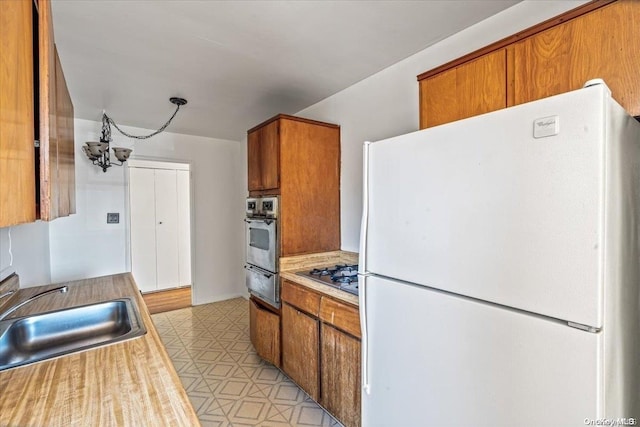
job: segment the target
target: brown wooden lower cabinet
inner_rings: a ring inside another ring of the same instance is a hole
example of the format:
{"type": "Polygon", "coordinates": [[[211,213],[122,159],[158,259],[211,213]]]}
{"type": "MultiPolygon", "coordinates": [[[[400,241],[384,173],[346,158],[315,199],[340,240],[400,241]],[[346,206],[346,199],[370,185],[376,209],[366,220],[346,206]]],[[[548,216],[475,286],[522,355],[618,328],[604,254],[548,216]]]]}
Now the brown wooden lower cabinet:
{"type": "Polygon", "coordinates": [[[283,303],[281,312],[282,330],[282,370],[306,392],[336,418],[347,427],[360,427],[360,386],[361,370],[359,313],[357,307],[334,299],[287,280],[282,281],[282,299],[283,303]]]}
{"type": "Polygon", "coordinates": [[[280,322],[280,316],[263,307],[252,298],[249,302],[250,308],[250,339],[257,353],[260,357],[278,367],[281,367],[280,322]]]}
{"type": "Polygon", "coordinates": [[[320,339],[321,345],[321,404],[346,427],[355,427],[360,426],[361,403],[360,385],[361,345],[359,340],[329,325],[322,323],[321,328],[321,335],[320,339]]]}
{"type": "Polygon", "coordinates": [[[319,320],[283,302],[282,309],[282,369],[311,397],[318,402],[320,398],[319,369],[319,320]]]}

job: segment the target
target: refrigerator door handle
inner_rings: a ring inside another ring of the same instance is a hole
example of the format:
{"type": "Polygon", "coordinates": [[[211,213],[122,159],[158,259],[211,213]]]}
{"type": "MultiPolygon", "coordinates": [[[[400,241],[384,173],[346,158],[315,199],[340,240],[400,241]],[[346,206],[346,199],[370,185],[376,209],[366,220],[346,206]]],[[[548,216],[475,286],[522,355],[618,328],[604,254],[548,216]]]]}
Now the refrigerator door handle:
{"type": "Polygon", "coordinates": [[[359,273],[366,274],[367,270],[367,256],[366,252],[367,244],[368,222],[369,211],[368,207],[369,195],[369,147],[371,143],[370,141],[365,141],[363,145],[363,210],[361,222],[361,227],[359,253],[359,273]]]}
{"type": "Polygon", "coordinates": [[[368,363],[369,359],[368,354],[368,336],[367,313],[366,296],[367,280],[368,276],[367,271],[367,255],[366,250],[367,246],[368,218],[369,211],[368,207],[369,197],[369,150],[370,142],[366,141],[363,145],[363,211],[361,225],[361,230],[359,260],[359,274],[360,278],[359,293],[359,310],[361,329],[361,366],[362,392],[367,395],[370,395],[370,388],[368,370],[368,363]]]}
{"type": "Polygon", "coordinates": [[[368,275],[365,274],[360,277],[361,281],[359,288],[359,311],[361,327],[361,367],[362,387],[362,391],[368,395],[370,395],[370,388],[368,370],[368,329],[367,320],[366,297],[366,292],[368,275]]]}

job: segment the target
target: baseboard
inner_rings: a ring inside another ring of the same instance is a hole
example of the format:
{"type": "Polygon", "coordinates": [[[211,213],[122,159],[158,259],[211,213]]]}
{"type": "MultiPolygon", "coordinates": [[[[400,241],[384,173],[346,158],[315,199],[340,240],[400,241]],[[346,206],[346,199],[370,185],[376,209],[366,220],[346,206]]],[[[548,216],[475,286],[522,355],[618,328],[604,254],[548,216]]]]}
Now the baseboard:
{"type": "Polygon", "coordinates": [[[191,286],[186,286],[184,287],[176,288],[142,294],[142,296],[149,311],[152,314],[170,311],[188,307],[191,307],[192,295],[191,286]]]}
{"type": "Polygon", "coordinates": [[[210,303],[223,301],[241,297],[248,299],[244,294],[240,293],[228,293],[230,294],[217,295],[214,297],[203,302],[195,301],[194,300],[194,305],[201,305],[210,303]]]}

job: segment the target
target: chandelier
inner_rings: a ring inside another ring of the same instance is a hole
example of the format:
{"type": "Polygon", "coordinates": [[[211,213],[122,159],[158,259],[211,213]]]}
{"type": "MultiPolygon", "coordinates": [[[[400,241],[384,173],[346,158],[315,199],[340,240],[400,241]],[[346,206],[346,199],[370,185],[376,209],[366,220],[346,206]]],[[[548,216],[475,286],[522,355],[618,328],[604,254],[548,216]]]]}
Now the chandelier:
{"type": "Polygon", "coordinates": [[[112,147],[113,154],[120,163],[111,160],[109,151],[111,139],[111,124],[123,135],[135,139],[147,139],[164,131],[169,125],[175,117],[181,106],[187,104],[187,100],[182,98],[173,97],[169,99],[172,104],[176,105],[176,109],[168,121],[157,130],[148,135],[133,135],[126,132],[119,128],[115,121],[103,111],[102,120],[102,133],[100,141],[88,141],[82,148],[84,153],[93,164],[101,168],[105,173],[111,165],[122,166],[127,160],[131,154],[132,150],[128,148],[118,147],[112,147]]]}

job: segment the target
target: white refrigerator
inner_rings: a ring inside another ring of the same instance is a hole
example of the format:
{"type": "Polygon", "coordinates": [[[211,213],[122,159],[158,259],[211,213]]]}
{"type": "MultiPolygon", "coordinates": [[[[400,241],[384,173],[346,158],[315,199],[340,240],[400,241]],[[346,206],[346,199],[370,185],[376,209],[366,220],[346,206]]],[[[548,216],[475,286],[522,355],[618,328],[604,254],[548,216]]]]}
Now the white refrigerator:
{"type": "Polygon", "coordinates": [[[619,106],[604,83],[583,89],[464,120],[364,145],[364,200],[360,254],[360,305],[362,336],[362,426],[583,426],[612,421],[633,426],[640,422],[640,125],[619,106]]]}

